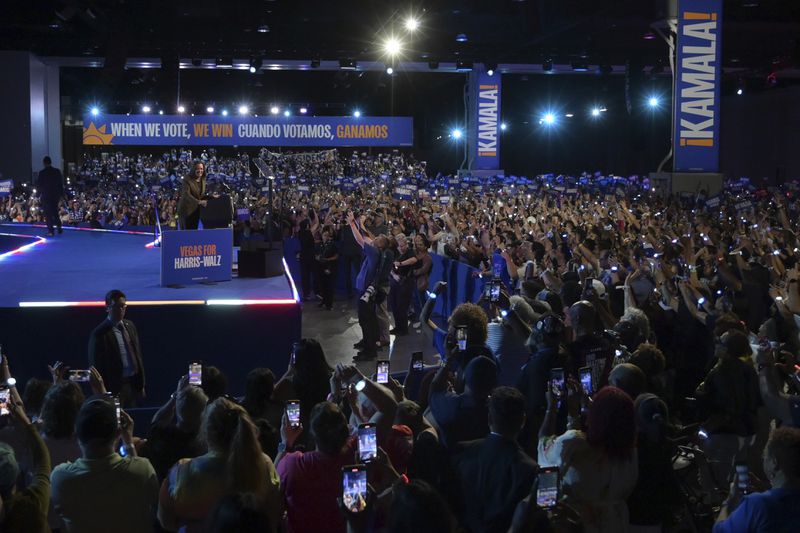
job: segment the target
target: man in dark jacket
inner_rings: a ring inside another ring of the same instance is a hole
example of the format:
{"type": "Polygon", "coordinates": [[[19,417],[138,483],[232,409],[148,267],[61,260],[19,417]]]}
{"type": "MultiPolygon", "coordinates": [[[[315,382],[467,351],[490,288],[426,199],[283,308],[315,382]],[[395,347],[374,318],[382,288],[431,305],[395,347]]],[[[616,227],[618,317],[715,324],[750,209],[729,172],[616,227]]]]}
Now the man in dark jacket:
{"type": "Polygon", "coordinates": [[[118,290],[112,290],[107,293],[105,301],[108,317],[90,334],[88,353],[89,366],[94,366],[103,376],[107,390],[119,395],[122,407],[135,406],[137,401],[145,396],[145,375],[138,334],[134,323],[124,318],[127,306],[125,294],[118,290]]]}
{"type": "Polygon", "coordinates": [[[58,213],[59,203],[64,194],[63,177],[60,170],[52,166],[51,157],[45,156],[43,160],[44,168],[39,172],[37,186],[40,197],[41,205],[48,229],[48,236],[54,236],[54,226],[57,226],[59,235],[63,232],[62,228],[62,224],[58,213]]]}
{"type": "Polygon", "coordinates": [[[460,479],[460,497],[457,503],[457,514],[468,531],[492,533],[508,531],[517,504],[529,494],[537,475],[538,465],[520,447],[517,440],[525,420],[525,400],[520,392],[510,387],[496,387],[489,396],[489,424],[490,434],[485,438],[460,444],[453,462],[455,474],[460,479]]]}

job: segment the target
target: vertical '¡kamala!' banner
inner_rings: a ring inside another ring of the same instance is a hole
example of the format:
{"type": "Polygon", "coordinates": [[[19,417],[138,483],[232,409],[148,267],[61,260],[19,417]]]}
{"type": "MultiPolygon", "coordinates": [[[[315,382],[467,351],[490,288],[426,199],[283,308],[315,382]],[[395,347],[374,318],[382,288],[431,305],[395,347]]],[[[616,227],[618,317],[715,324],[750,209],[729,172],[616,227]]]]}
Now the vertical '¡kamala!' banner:
{"type": "Polygon", "coordinates": [[[722,0],[679,0],[678,19],[677,52],[674,107],[674,171],[717,172],[719,168],[719,128],[720,112],[722,0]]]}
{"type": "Polygon", "coordinates": [[[477,129],[476,134],[476,152],[473,163],[473,168],[483,170],[492,170],[500,168],[500,120],[500,107],[501,85],[500,73],[495,72],[493,76],[489,76],[484,70],[478,74],[477,94],[476,103],[477,107],[475,124],[477,129]]]}

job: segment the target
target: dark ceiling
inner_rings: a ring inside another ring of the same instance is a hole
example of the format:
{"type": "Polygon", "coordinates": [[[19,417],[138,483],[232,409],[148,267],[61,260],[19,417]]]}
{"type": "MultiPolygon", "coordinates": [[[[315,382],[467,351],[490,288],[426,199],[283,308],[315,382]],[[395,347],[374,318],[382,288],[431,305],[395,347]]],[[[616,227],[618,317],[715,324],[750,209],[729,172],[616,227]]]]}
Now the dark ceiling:
{"type": "MultiPolygon", "coordinates": [[[[393,2],[374,0],[72,0],[6,0],[0,4],[0,49],[30,50],[44,56],[149,57],[267,57],[281,59],[335,59],[348,56],[361,60],[381,60],[380,43],[391,32],[404,37],[403,20],[412,11],[421,20],[421,29],[408,39],[404,59],[452,61],[459,58],[477,61],[537,63],[549,58],[562,63],[583,59],[594,64],[624,64],[627,60],[652,66],[665,57],[665,43],[651,35],[650,24],[664,18],[665,0],[498,0],[393,2]],[[457,34],[466,34],[467,42],[456,42],[457,34]]],[[[732,0],[724,2],[723,57],[726,66],[743,67],[760,71],[793,67],[800,63],[800,2],[793,0],[732,0]]]]}

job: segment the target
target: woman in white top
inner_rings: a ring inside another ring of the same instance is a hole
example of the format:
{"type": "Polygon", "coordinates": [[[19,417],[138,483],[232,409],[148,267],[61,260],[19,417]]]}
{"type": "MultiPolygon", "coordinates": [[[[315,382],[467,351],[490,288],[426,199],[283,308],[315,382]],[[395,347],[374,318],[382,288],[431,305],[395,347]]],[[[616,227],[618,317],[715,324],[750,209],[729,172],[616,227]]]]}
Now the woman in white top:
{"type": "Polygon", "coordinates": [[[638,474],[638,465],[635,446],[635,419],[633,401],[626,393],[615,387],[605,387],[598,392],[588,412],[586,432],[576,429],[580,424],[576,407],[579,403],[580,394],[577,387],[570,386],[567,400],[570,407],[570,429],[560,436],[553,435],[556,416],[556,403],[552,393],[548,392],[548,407],[540,435],[538,451],[539,466],[559,466],[562,479],[562,488],[565,502],[574,507],[580,514],[585,532],[625,532],[629,530],[627,499],[636,485],[638,474]]]}

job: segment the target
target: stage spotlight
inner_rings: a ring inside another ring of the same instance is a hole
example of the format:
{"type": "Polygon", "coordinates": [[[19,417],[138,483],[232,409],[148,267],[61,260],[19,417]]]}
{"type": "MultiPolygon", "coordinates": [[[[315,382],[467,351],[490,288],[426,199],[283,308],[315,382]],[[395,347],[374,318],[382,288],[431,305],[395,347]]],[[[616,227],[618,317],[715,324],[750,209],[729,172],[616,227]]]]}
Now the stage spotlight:
{"type": "Polygon", "coordinates": [[[495,62],[484,62],[484,67],[485,65],[487,75],[489,76],[493,76],[497,68],[497,63],[495,62]]]}
{"type": "Polygon", "coordinates": [[[261,58],[255,58],[250,60],[249,68],[249,72],[251,73],[255,73],[259,71],[261,69],[263,62],[261,58]]]}
{"type": "Polygon", "coordinates": [[[221,113],[223,117],[224,116],[228,116],[228,111],[225,109],[223,109],[221,113]]]}
{"type": "Polygon", "coordinates": [[[416,31],[419,27],[419,21],[415,18],[413,16],[409,16],[405,21],[404,26],[407,31],[411,32],[416,31]]]}
{"type": "Polygon", "coordinates": [[[273,115],[277,115],[280,111],[279,107],[277,106],[272,106],[270,109],[270,113],[273,115]]]}
{"type": "Polygon", "coordinates": [[[464,43],[468,41],[467,35],[463,33],[461,33],[456,36],[455,40],[460,43],[464,43]]]}
{"type": "Polygon", "coordinates": [[[284,117],[288,117],[292,114],[291,113],[289,109],[285,109],[283,113],[284,117]]]}
{"type": "Polygon", "coordinates": [[[736,93],[737,95],[741,95],[743,94],[743,90],[741,87],[737,89],[736,93]]]}
{"type": "Polygon", "coordinates": [[[503,131],[507,130],[507,124],[504,122],[500,124],[500,128],[502,132],[503,131]]]}
{"type": "Polygon", "coordinates": [[[394,71],[393,67],[389,66],[387,66],[385,70],[386,74],[390,76],[394,73],[394,71]]]}
{"type": "Polygon", "coordinates": [[[572,113],[566,113],[565,116],[567,118],[573,118],[574,116],[574,114],[572,113]]]}
{"type": "Polygon", "coordinates": [[[463,134],[463,133],[460,129],[456,128],[451,131],[450,135],[452,139],[458,140],[462,138],[463,134]]]}
{"type": "Polygon", "coordinates": [[[390,37],[384,42],[383,49],[388,56],[393,57],[397,56],[402,50],[402,44],[396,37],[390,37]]]}
{"type": "Polygon", "coordinates": [[[185,111],[185,107],[183,105],[179,105],[177,108],[178,113],[184,113],[185,111]]]}
{"type": "Polygon", "coordinates": [[[240,115],[247,115],[249,111],[249,110],[248,106],[244,105],[240,105],[242,106],[239,106],[238,111],[240,115]]]}
{"type": "Polygon", "coordinates": [[[100,111],[99,112],[99,108],[97,106],[93,106],[90,111],[92,116],[98,116],[100,111]]]}
{"type": "Polygon", "coordinates": [[[301,107],[299,110],[300,114],[307,114],[308,111],[306,107],[301,107]]]}
{"type": "Polygon", "coordinates": [[[164,111],[163,110],[159,110],[158,114],[161,115],[165,114],[164,113],[164,111]]]}
{"type": "Polygon", "coordinates": [[[592,108],[591,112],[591,116],[594,117],[599,117],[601,112],[599,108],[595,107],[596,108],[592,108]]]}
{"type": "Polygon", "coordinates": [[[144,113],[150,113],[151,111],[151,107],[147,105],[143,105],[145,106],[142,106],[141,111],[144,113]]]}
{"type": "Polygon", "coordinates": [[[209,106],[206,108],[206,112],[209,113],[213,113],[215,109],[213,106],[209,106]]]}
{"type": "Polygon", "coordinates": [[[260,33],[268,33],[270,30],[269,26],[266,24],[262,24],[258,26],[257,31],[260,33]]]}
{"type": "Polygon", "coordinates": [[[654,96],[650,96],[648,99],[648,103],[649,107],[654,108],[658,107],[659,105],[659,101],[658,97],[654,96]]]}
{"type": "Polygon", "coordinates": [[[355,110],[353,113],[353,117],[357,118],[361,117],[361,111],[359,110],[355,110]]]}
{"type": "Polygon", "coordinates": [[[549,125],[553,125],[555,122],[555,115],[551,112],[549,112],[544,114],[541,120],[544,124],[549,125]]]}

